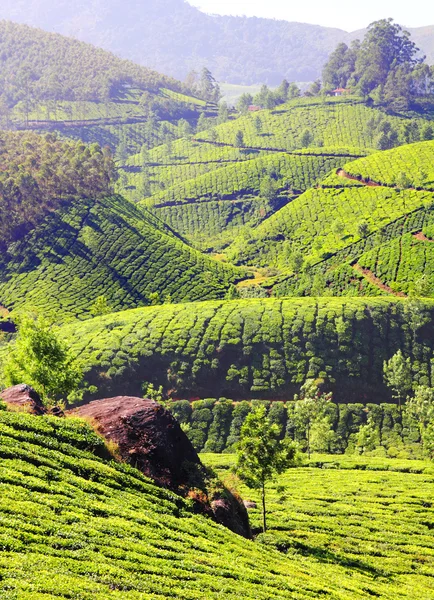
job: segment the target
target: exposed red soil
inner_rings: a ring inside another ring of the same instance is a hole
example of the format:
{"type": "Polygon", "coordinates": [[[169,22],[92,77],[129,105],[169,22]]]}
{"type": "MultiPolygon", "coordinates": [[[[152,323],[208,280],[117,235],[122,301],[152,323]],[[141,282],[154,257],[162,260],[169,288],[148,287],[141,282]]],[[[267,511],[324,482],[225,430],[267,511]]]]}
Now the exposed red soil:
{"type": "Polygon", "coordinates": [[[40,397],[34,389],[25,384],[20,384],[9,388],[1,392],[0,396],[7,405],[18,410],[36,415],[42,415],[48,412],[44,406],[40,397]]]}
{"type": "Polygon", "coordinates": [[[364,268],[357,263],[352,265],[353,269],[363,275],[370,283],[388,293],[398,297],[407,297],[403,292],[399,292],[393,291],[391,287],[384,283],[373,273],[368,269],[364,268]]]}
{"type": "Polygon", "coordinates": [[[427,242],[434,243],[434,240],[427,238],[423,232],[419,232],[414,234],[413,233],[413,237],[418,240],[421,241],[427,242]]]}
{"type": "Polygon", "coordinates": [[[379,187],[382,185],[378,183],[367,179],[359,178],[348,173],[342,169],[337,170],[337,175],[342,178],[350,180],[357,181],[369,187],[379,187]]]}

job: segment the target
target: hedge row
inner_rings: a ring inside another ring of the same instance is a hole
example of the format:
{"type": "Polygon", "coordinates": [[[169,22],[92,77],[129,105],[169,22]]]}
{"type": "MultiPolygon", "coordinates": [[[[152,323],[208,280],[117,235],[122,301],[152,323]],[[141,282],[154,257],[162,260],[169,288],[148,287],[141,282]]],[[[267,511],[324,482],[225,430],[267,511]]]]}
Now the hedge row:
{"type": "Polygon", "coordinates": [[[291,299],[256,299],[220,302],[208,302],[137,309],[65,326],[61,333],[85,363],[88,382],[99,387],[99,394],[110,395],[140,394],[144,381],[163,386],[172,397],[184,398],[224,396],[232,399],[253,398],[290,399],[308,377],[320,377],[328,381],[337,401],[379,402],[391,398],[383,383],[383,362],[400,349],[412,360],[415,382],[432,385],[431,361],[434,347],[433,324],[434,304],[428,301],[419,305],[413,319],[414,305],[409,301],[382,299],[295,298],[291,299]]]}
{"type": "Polygon", "coordinates": [[[117,310],[150,304],[152,293],[154,303],[201,300],[224,297],[231,284],[244,276],[231,266],[212,260],[181,242],[155,217],[120,197],[116,196],[98,200],[78,200],[51,215],[27,237],[10,248],[8,253],[2,257],[0,280],[0,302],[10,309],[36,309],[54,316],[57,321],[89,317],[93,302],[104,294],[111,309],[117,310]]]}
{"type": "MultiPolygon", "coordinates": [[[[224,398],[199,400],[191,402],[184,400],[170,402],[169,408],[180,423],[184,425],[188,436],[197,450],[212,453],[233,452],[240,435],[241,428],[248,414],[260,405],[265,406],[270,420],[279,426],[281,438],[295,439],[303,447],[306,443],[306,431],[297,427],[294,417],[294,403],[277,401],[272,402],[260,400],[233,402],[224,398]]],[[[392,455],[399,449],[405,453],[403,446],[407,446],[407,452],[420,451],[420,437],[417,424],[409,419],[393,404],[329,404],[326,413],[334,434],[321,450],[330,453],[340,453],[354,450],[357,434],[362,426],[369,422],[378,433],[378,444],[392,455]]]]}

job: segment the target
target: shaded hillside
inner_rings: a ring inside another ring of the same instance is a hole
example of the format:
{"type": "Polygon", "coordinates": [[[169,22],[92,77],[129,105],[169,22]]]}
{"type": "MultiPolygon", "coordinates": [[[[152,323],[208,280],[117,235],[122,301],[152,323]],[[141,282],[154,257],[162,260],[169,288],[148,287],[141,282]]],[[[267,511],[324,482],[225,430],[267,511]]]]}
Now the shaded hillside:
{"type": "Polygon", "coordinates": [[[47,214],[55,210],[72,199],[83,196],[90,196],[97,198],[111,193],[115,172],[115,166],[110,152],[106,149],[102,150],[97,144],[87,146],[81,142],[77,142],[61,140],[51,134],[41,136],[31,132],[0,132],[0,248],[4,249],[10,242],[18,240],[44,219],[47,214]]]}
{"type": "Polygon", "coordinates": [[[136,86],[154,93],[165,87],[180,91],[182,85],[174,80],[128,61],[122,60],[110,53],[85,43],[66,37],[6,21],[0,21],[0,79],[5,82],[2,91],[2,97],[11,105],[20,100],[85,100],[100,101],[108,99],[124,86],[136,86]]]}
{"type": "MultiPolygon", "coordinates": [[[[278,84],[285,77],[290,80],[309,81],[319,78],[324,63],[339,42],[347,42],[363,35],[364,31],[349,34],[341,30],[306,24],[252,17],[235,17],[206,15],[182,0],[147,0],[145,5],[138,0],[130,0],[127,11],[121,0],[111,0],[102,6],[97,0],[71,2],[48,0],[3,0],[1,15],[6,18],[38,26],[82,39],[96,44],[120,55],[174,76],[183,80],[189,70],[207,65],[221,81],[246,84],[261,83],[278,84]]],[[[431,26],[411,30],[413,38],[432,62],[434,55],[434,32],[431,26]]]]}
{"type": "Polygon", "coordinates": [[[51,214],[26,237],[10,246],[1,259],[0,290],[0,303],[10,309],[37,309],[59,320],[90,317],[93,304],[99,296],[105,296],[109,309],[113,311],[155,303],[200,300],[223,297],[232,283],[244,276],[233,267],[218,263],[185,245],[163,223],[119,196],[98,199],[77,199],[51,214]]]}
{"type": "Polygon", "coordinates": [[[321,377],[332,383],[337,401],[379,401],[390,396],[383,383],[383,362],[399,349],[418,362],[419,383],[431,384],[430,358],[434,347],[432,331],[433,302],[423,303],[419,320],[413,321],[411,305],[402,300],[374,299],[297,299],[293,298],[213,302],[140,309],[107,316],[77,324],[68,324],[61,332],[86,364],[88,382],[100,387],[100,394],[138,393],[144,381],[161,385],[175,397],[279,398],[290,399],[308,377],[321,377]]]}

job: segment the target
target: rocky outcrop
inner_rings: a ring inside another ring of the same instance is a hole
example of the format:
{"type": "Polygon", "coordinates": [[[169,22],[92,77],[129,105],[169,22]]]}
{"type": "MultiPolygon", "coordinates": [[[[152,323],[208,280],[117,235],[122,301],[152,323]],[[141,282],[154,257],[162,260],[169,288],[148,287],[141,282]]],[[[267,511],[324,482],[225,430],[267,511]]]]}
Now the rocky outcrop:
{"type": "Polygon", "coordinates": [[[73,411],[76,415],[91,420],[104,437],[118,446],[121,457],[137,468],[160,485],[177,490],[185,484],[189,477],[189,470],[195,465],[201,465],[199,457],[178,423],[168,411],[154,401],[135,397],[120,396],[108,399],[96,400],[73,411]]]}
{"type": "Polygon", "coordinates": [[[0,397],[8,406],[18,410],[21,410],[36,415],[42,415],[48,413],[38,393],[31,387],[25,384],[20,384],[15,386],[8,388],[0,393],[0,397]]]}
{"type": "Polygon", "coordinates": [[[97,400],[72,410],[72,414],[89,420],[102,436],[116,445],[121,458],[134,466],[157,483],[191,499],[196,510],[211,517],[217,522],[245,537],[251,537],[248,514],[241,500],[234,495],[208,470],[202,464],[190,441],[170,412],[154,401],[130,396],[119,396],[113,398],[97,400]]]}

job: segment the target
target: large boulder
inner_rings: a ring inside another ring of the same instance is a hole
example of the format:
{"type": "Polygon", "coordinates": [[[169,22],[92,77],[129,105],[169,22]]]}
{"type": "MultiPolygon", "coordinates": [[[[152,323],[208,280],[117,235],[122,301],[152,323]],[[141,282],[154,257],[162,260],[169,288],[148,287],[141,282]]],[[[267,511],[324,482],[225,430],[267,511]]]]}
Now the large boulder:
{"type": "Polygon", "coordinates": [[[121,458],[134,466],[161,486],[167,487],[189,498],[197,511],[210,516],[217,522],[245,537],[251,537],[248,514],[241,500],[227,489],[214,474],[204,467],[191,443],[172,414],[154,401],[135,397],[121,396],[113,398],[98,400],[74,409],[71,413],[90,421],[100,434],[116,445],[121,458]]]}
{"type": "Polygon", "coordinates": [[[10,407],[37,415],[42,415],[47,413],[47,411],[43,404],[41,399],[37,392],[31,387],[25,384],[19,384],[2,391],[0,394],[0,398],[10,407]]]}
{"type": "Polygon", "coordinates": [[[74,410],[74,414],[92,421],[103,436],[118,446],[121,457],[126,460],[160,485],[176,490],[187,484],[192,466],[201,464],[198,456],[192,445],[171,413],[152,400],[124,396],[107,399],[97,400],[74,410]]]}

